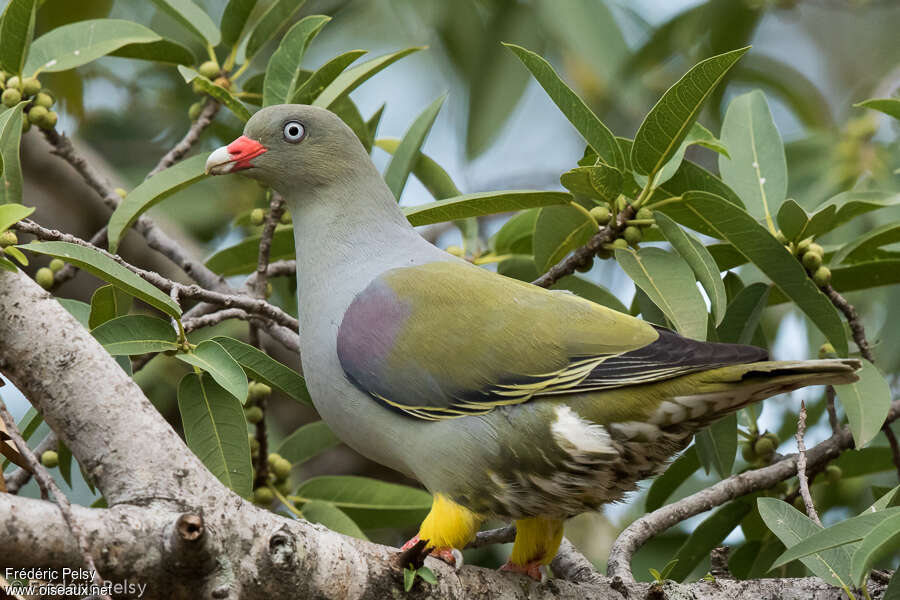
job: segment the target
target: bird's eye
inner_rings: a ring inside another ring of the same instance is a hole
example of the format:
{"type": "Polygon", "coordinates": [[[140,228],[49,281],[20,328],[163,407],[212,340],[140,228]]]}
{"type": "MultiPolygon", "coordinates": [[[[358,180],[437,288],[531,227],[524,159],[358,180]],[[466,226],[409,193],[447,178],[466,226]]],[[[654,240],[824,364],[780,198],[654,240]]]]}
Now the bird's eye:
{"type": "Polygon", "coordinates": [[[290,121],[285,124],[283,130],[283,135],[285,140],[290,143],[299,143],[305,136],[305,128],[299,121],[290,121]]]}

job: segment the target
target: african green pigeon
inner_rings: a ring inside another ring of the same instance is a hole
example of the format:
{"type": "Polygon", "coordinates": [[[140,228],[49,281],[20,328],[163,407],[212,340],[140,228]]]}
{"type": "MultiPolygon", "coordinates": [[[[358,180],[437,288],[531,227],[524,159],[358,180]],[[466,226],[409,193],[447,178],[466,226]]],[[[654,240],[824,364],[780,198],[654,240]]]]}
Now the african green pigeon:
{"type": "Polygon", "coordinates": [[[659,473],[668,459],[688,445],[694,432],[748,404],[807,385],[853,382],[860,364],[854,360],[769,362],[765,350],[749,346],[695,341],[567,293],[550,291],[493,273],[434,247],[410,226],[357,136],[331,111],[304,105],[277,105],[260,110],[248,121],[242,137],[210,154],[206,170],[214,175],[239,171],[282,193],[292,214],[296,247],[302,366],[315,407],[337,436],[362,454],[420,481],[434,495],[433,508],[408,546],[420,539],[451,563],[488,516],[516,520],[517,533],[508,568],[536,577],[558,550],[564,519],[620,499],[641,480],[659,473]]]}

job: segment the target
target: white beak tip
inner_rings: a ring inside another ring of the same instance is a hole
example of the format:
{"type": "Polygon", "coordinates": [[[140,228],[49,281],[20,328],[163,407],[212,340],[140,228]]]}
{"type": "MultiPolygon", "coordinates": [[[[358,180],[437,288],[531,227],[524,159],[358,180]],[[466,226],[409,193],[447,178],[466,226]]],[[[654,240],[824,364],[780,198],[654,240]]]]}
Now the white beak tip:
{"type": "Polygon", "coordinates": [[[226,146],[222,146],[213,151],[209,156],[205,164],[205,173],[209,175],[220,175],[229,173],[232,169],[234,165],[232,157],[226,146]]]}

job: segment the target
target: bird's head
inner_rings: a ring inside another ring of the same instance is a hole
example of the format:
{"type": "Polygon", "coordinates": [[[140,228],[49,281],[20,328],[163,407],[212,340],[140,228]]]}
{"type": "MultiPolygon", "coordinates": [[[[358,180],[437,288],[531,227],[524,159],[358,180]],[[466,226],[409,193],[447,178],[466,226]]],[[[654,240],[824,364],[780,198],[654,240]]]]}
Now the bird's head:
{"type": "Polygon", "coordinates": [[[253,115],[246,125],[242,136],[212,152],[206,162],[206,172],[215,175],[240,172],[286,195],[292,192],[333,184],[360,168],[360,159],[367,161],[368,156],[355,134],[338,116],[328,110],[308,105],[286,104],[263,108],[253,115]]]}

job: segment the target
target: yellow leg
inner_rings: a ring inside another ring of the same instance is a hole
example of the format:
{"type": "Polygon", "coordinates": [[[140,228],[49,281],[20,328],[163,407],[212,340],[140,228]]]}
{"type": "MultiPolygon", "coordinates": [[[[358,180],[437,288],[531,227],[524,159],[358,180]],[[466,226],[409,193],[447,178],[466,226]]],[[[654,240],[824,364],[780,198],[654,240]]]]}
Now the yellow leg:
{"type": "Polygon", "coordinates": [[[452,549],[462,549],[473,539],[481,524],[482,517],[462,506],[454,502],[442,494],[435,494],[431,510],[421,525],[418,535],[407,543],[403,548],[411,547],[419,540],[428,540],[427,547],[437,549],[433,554],[449,562],[453,562],[452,549]]]}
{"type": "Polygon", "coordinates": [[[559,547],[563,533],[563,520],[534,517],[516,521],[517,533],[507,569],[526,573],[533,576],[532,571],[537,571],[538,567],[549,564],[555,556],[559,547]]]}

